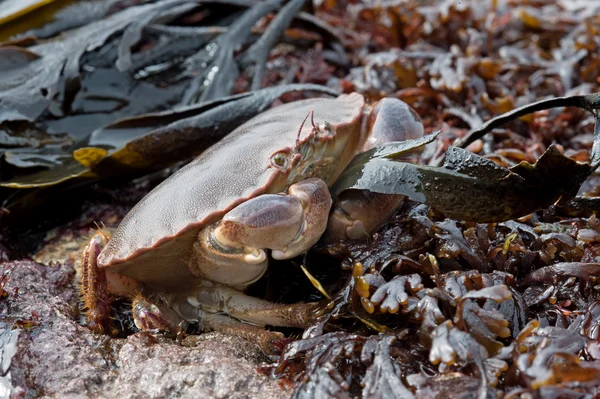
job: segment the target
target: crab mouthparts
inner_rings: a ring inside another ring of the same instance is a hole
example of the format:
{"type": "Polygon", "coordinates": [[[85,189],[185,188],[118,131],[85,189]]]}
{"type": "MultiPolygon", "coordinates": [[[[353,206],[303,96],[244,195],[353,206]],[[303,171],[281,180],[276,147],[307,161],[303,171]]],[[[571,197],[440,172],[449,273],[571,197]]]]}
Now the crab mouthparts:
{"type": "Polygon", "coordinates": [[[243,246],[233,246],[236,244],[230,241],[222,232],[222,231],[217,228],[210,236],[212,245],[223,253],[230,254],[238,254],[242,255],[242,259],[245,263],[254,264],[258,264],[264,262],[266,259],[266,252],[262,249],[243,246]]]}

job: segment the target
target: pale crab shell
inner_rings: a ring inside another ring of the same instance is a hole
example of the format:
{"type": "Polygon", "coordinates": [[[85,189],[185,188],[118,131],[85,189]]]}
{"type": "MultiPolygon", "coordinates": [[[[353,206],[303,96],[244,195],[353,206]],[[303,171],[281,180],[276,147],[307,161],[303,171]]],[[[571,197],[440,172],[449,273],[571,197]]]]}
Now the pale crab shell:
{"type": "MultiPolygon", "coordinates": [[[[98,258],[99,267],[110,267],[112,271],[132,278],[147,285],[170,288],[194,284],[198,279],[189,268],[193,244],[201,228],[219,220],[230,210],[242,202],[265,193],[277,193],[285,189],[286,182],[278,181],[275,171],[269,167],[269,160],[273,153],[295,145],[299,129],[306,116],[313,110],[315,123],[328,122],[336,129],[336,140],[340,137],[348,141],[335,173],[327,183],[331,183],[349,162],[365,140],[361,127],[361,119],[365,103],[362,95],[354,93],[333,99],[321,98],[296,101],[273,108],[255,117],[235,130],[158,186],[139,202],[126,216],[98,258]]],[[[312,130],[310,121],[305,123],[300,136],[301,141],[307,140],[312,130]]]]}

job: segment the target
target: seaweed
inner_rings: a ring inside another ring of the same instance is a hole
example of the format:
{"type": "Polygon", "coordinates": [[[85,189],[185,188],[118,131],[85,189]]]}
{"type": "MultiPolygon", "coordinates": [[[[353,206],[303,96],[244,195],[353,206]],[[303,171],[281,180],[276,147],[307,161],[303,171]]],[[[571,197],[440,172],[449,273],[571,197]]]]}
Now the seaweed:
{"type": "MultiPolygon", "coordinates": [[[[160,1],[134,6],[127,2],[92,12],[68,23],[30,29],[0,45],[0,129],[2,198],[2,227],[36,228],[26,234],[3,232],[0,262],[31,253],[57,233],[80,237],[99,219],[113,227],[135,202],[189,158],[251,116],[274,104],[307,97],[293,87],[329,94],[360,92],[370,103],[387,96],[403,99],[421,116],[427,135],[421,139],[384,145],[356,157],[332,191],[335,196],[350,188],[407,195],[403,204],[378,231],[361,242],[320,243],[300,262],[328,293],[313,325],[282,349],[281,357],[270,368],[282,384],[291,383],[292,397],[417,397],[508,397],[592,398],[600,395],[600,294],[598,289],[600,257],[599,187],[600,131],[598,107],[600,66],[598,26],[600,6],[594,2],[538,1],[481,2],[476,0],[359,2],[355,1],[160,1]],[[47,232],[68,208],[84,221],[47,232]],[[87,199],[83,208],[68,206],[79,191],[87,199]]],[[[302,275],[296,261],[277,264],[250,290],[275,302],[317,301],[321,297],[302,275]]],[[[7,343],[19,328],[19,345],[26,347],[56,314],[40,319],[32,312],[10,316],[0,336],[7,343]]],[[[0,281],[0,305],[6,314],[20,291],[6,287],[7,274],[0,281]]],[[[30,262],[24,270],[45,282],[53,278],[41,272],[49,269],[30,262]]],[[[59,390],[31,378],[28,389],[50,395],[59,390]]],[[[40,360],[18,349],[24,370],[40,360]]],[[[117,308],[115,317],[125,325],[131,324],[131,315],[117,308]]],[[[143,338],[151,353],[162,344],[159,339],[143,338]]],[[[77,331],[75,314],[60,322],[77,331]]],[[[91,373],[104,382],[106,363],[91,373]]],[[[41,259],[56,258],[48,248],[41,259]]]]}

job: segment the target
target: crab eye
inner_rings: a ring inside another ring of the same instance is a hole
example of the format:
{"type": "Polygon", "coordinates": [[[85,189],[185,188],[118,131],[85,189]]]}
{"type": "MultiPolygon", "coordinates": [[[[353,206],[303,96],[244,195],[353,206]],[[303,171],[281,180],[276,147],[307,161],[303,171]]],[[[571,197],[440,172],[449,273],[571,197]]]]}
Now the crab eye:
{"type": "Polygon", "coordinates": [[[328,122],[324,122],[324,123],[319,124],[318,128],[320,133],[326,136],[330,136],[334,135],[335,131],[333,126],[328,122]]]}
{"type": "Polygon", "coordinates": [[[274,166],[279,168],[283,168],[287,167],[288,162],[288,158],[286,154],[282,152],[274,154],[271,158],[271,162],[274,166]]]}

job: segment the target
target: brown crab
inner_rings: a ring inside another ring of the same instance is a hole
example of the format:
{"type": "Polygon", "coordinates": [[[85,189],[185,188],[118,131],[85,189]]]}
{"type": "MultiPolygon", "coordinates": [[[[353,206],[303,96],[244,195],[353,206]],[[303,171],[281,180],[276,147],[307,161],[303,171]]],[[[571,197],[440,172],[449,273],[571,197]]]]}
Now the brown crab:
{"type": "Polygon", "coordinates": [[[84,253],[82,289],[89,323],[96,331],[105,331],[109,325],[110,295],[134,297],[133,312],[136,325],[143,330],[173,330],[181,321],[198,322],[204,330],[217,330],[256,339],[265,347],[283,335],[263,330],[265,325],[296,327],[307,327],[314,319],[315,304],[278,304],[245,295],[243,290],[262,276],[267,268],[269,248],[272,258],[289,259],[305,252],[321,238],[329,222],[328,239],[356,238],[377,228],[400,203],[402,196],[369,196],[359,192],[340,197],[334,211],[330,214],[332,203],[328,188],[357,153],[383,142],[416,138],[423,134],[423,127],[416,113],[399,99],[383,99],[372,107],[366,106],[362,95],[355,93],[332,99],[311,99],[289,103],[264,112],[241,126],[162,183],[138,203],[123,220],[112,237],[101,231],[91,239],[84,253]]]}

